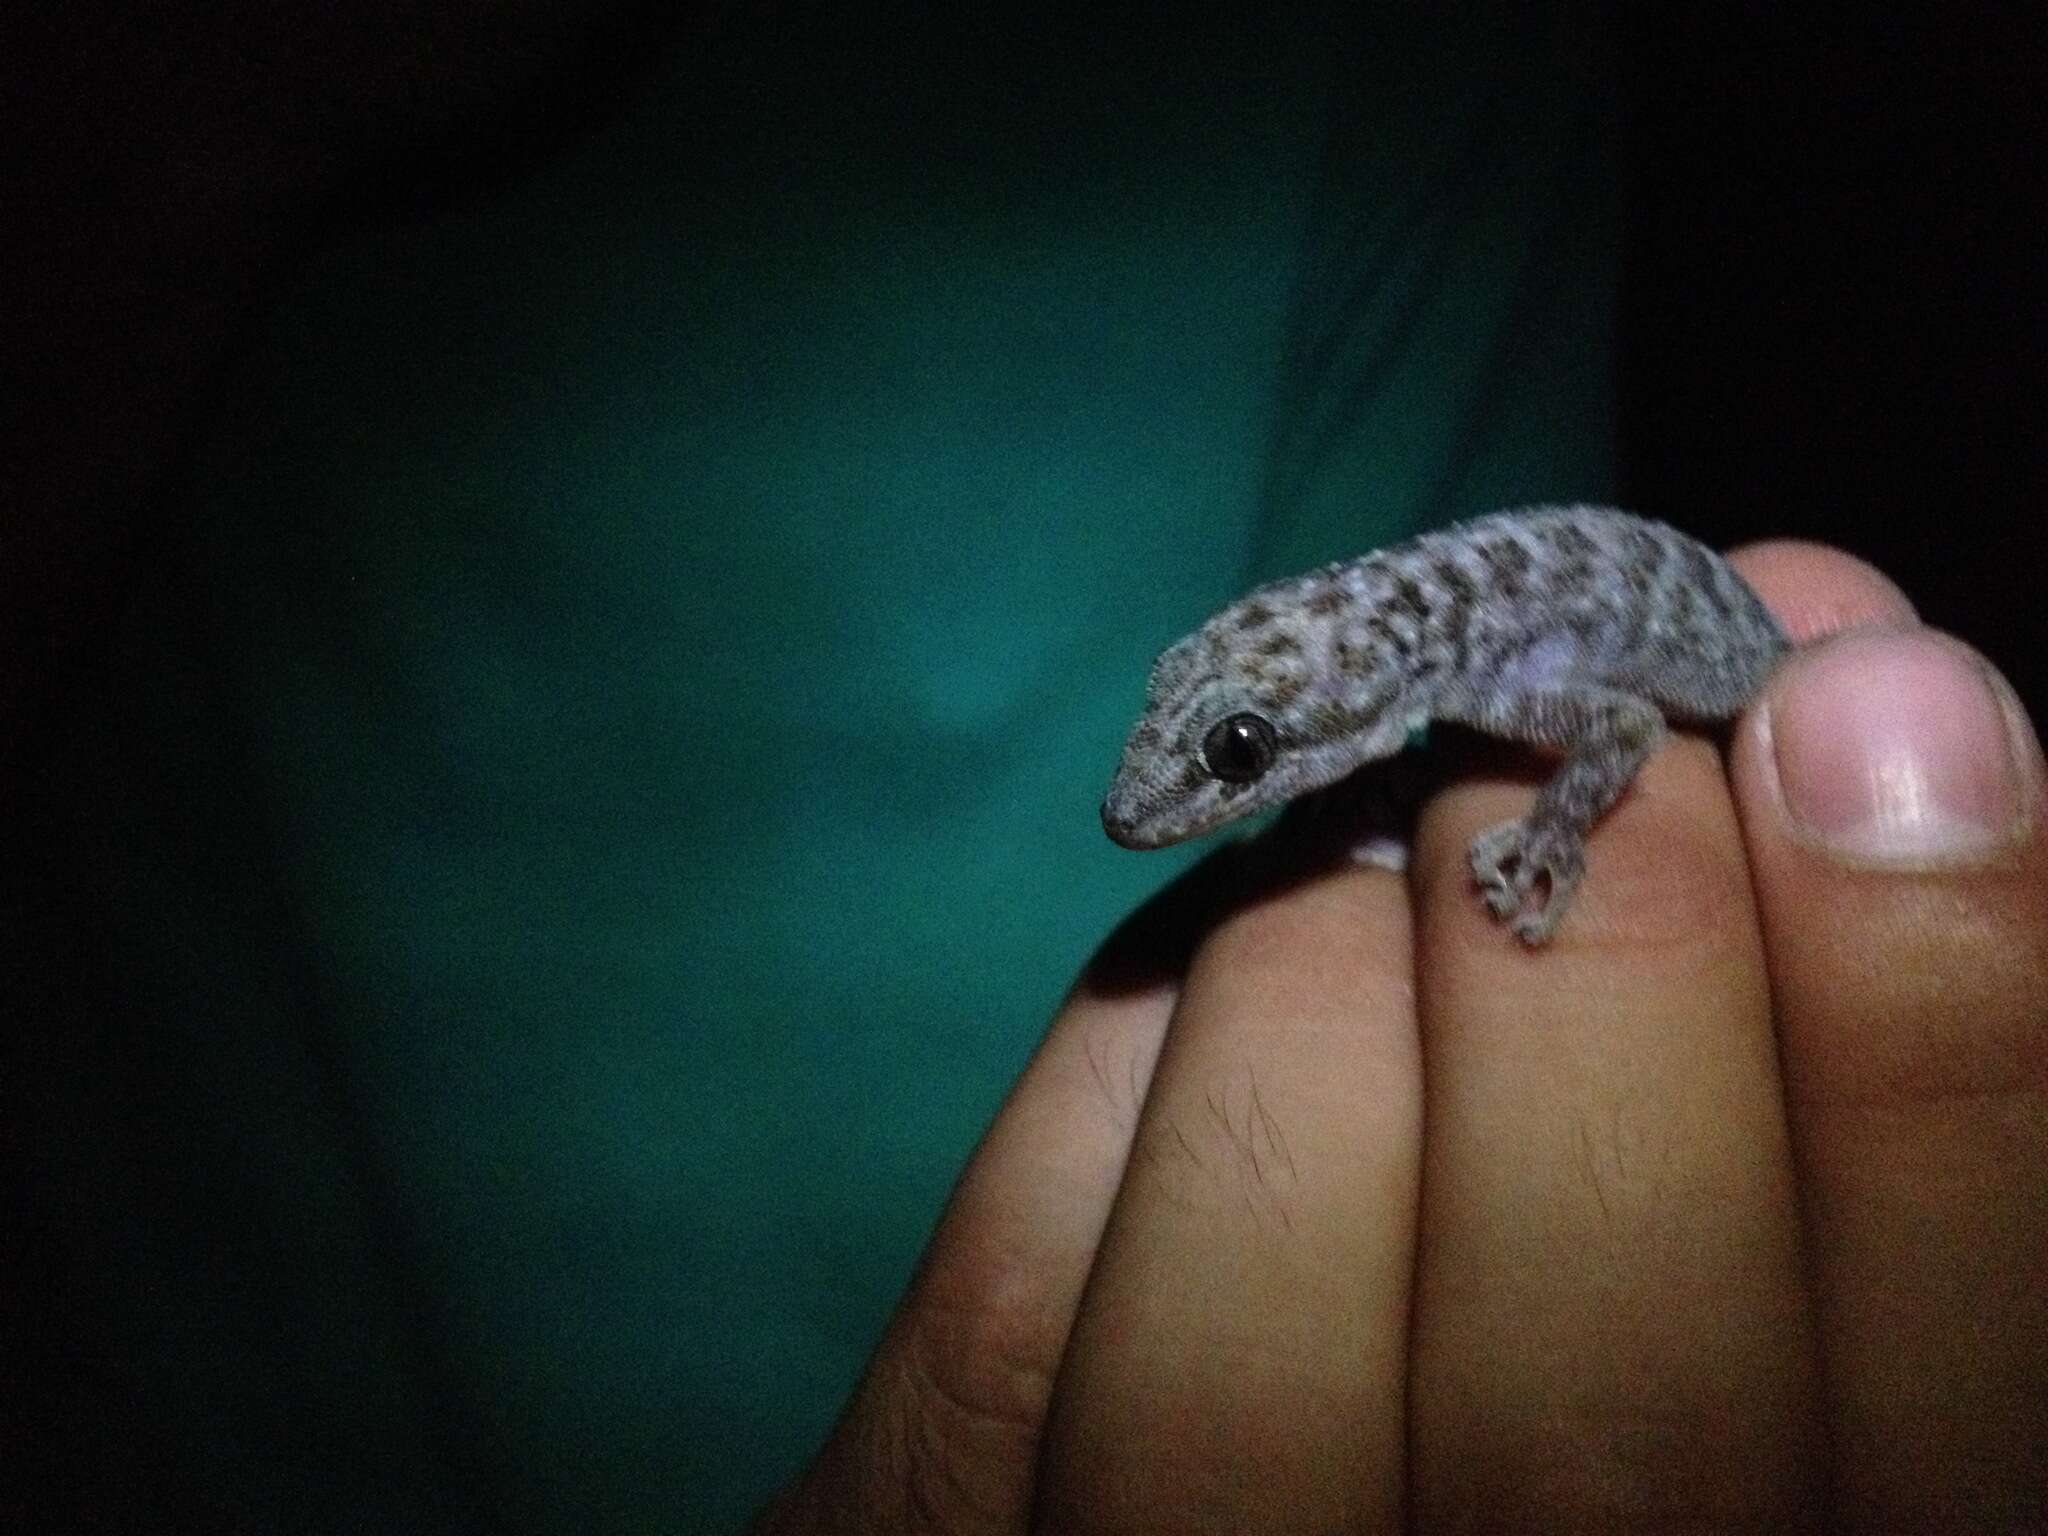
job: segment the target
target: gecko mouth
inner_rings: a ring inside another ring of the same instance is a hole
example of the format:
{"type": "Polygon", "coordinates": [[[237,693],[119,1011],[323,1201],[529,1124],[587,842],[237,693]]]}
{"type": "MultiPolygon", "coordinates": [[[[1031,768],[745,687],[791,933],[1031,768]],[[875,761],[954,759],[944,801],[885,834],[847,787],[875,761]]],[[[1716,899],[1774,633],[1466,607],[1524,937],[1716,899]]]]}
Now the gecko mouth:
{"type": "Polygon", "coordinates": [[[1169,823],[1162,825],[1159,818],[1145,816],[1141,807],[1134,807],[1113,793],[1104,800],[1101,809],[1102,826],[1111,840],[1124,848],[1143,851],[1161,848],[1184,839],[1187,833],[1178,831],[1169,823]]]}
{"type": "Polygon", "coordinates": [[[1136,821],[1118,809],[1112,800],[1106,799],[1101,806],[1101,820],[1105,831],[1112,841],[1126,848],[1139,849],[1149,846],[1139,835],[1136,821]]]}

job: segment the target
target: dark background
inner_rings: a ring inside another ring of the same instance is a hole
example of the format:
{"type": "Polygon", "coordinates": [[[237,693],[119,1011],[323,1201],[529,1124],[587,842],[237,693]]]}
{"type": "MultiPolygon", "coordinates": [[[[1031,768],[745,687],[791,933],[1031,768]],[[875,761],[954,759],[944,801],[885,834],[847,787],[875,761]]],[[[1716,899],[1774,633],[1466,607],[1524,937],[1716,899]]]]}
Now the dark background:
{"type": "Polygon", "coordinates": [[[2038,722],[2048,701],[2048,629],[2035,585],[2043,568],[2042,274],[2048,267],[2041,160],[2026,148],[2043,134],[2044,27],[2020,7],[1904,5],[1855,16],[1760,5],[1687,5],[1633,9],[1631,193],[1622,301],[1621,440],[1629,500],[1731,540],[1782,533],[1841,544],[1898,579],[1929,622],[1967,637],[2004,669],[2038,722]]]}
{"type": "MultiPolygon", "coordinates": [[[[1793,534],[1842,543],[1904,579],[1927,616],[1986,647],[2038,714],[2046,685],[2035,586],[2042,467],[2041,233],[2044,30],[2024,6],[1910,4],[1839,19],[1760,3],[1613,8],[1627,129],[1628,208],[1620,299],[1620,448],[1625,500],[1714,536],[1793,534]]],[[[722,8],[554,7],[541,0],[491,10],[399,0],[351,10],[346,24],[231,4],[198,16],[98,1],[21,19],[5,169],[18,280],[0,334],[23,382],[15,406],[38,429],[8,462],[7,563],[0,575],[0,698],[13,699],[27,678],[50,687],[64,646],[116,602],[137,571],[139,510],[174,468],[236,336],[288,255],[399,202],[426,207],[508,178],[605,115],[653,64],[719,24],[722,8]]]]}
{"type": "MultiPolygon", "coordinates": [[[[1617,383],[1621,498],[1721,543],[1784,534],[1841,544],[1896,576],[1930,621],[1972,640],[2003,668],[2039,720],[2048,706],[2041,544],[2042,27],[2019,9],[1910,6],[1841,26],[1761,4],[1628,8],[1615,23],[1625,182],[1617,383]]],[[[252,327],[300,255],[396,208],[432,211],[515,179],[612,113],[645,68],[728,21],[719,6],[654,23],[632,7],[400,5],[351,9],[345,21],[248,4],[192,21],[156,10],[82,2],[27,21],[5,141],[14,262],[5,322],[16,416],[33,428],[6,463],[0,607],[5,770],[35,785],[106,672],[98,640],[151,591],[176,545],[192,444],[252,327]]],[[[131,1399],[130,1361],[149,1348],[152,1318],[109,1308],[87,1267],[131,1238],[66,1199],[109,1179],[150,1185],[154,1148],[206,1136],[207,1102],[184,1097],[190,1063],[161,1060],[125,1009],[122,978],[72,969],[98,963],[30,873],[93,854],[70,827],[17,819],[11,831],[5,1012],[25,1061],[0,1093],[94,1092],[67,1077],[66,1048],[89,1035],[84,1062],[126,1064],[108,1102],[155,1105],[116,1140],[54,1162],[23,1138],[47,1120],[31,1105],[6,1115],[8,1151],[33,1193],[6,1264],[6,1441],[20,1529],[134,1529],[153,1514],[215,1503],[214,1468],[107,1456],[107,1447],[177,1440],[131,1399]]],[[[453,1427],[381,1506],[434,1528],[511,1523],[501,1466],[453,1427]]],[[[421,1374],[401,1389],[366,1380],[346,1387],[361,1414],[427,1420],[465,1389],[432,1343],[433,1307],[399,1306],[421,1374]]],[[[166,1219],[231,1256],[244,1237],[216,1213],[177,1210],[166,1219]]],[[[244,1410],[255,1425],[304,1384],[250,1377],[244,1410]]],[[[346,1460],[352,1448],[325,1440],[291,1448],[310,1461],[346,1460]]]]}

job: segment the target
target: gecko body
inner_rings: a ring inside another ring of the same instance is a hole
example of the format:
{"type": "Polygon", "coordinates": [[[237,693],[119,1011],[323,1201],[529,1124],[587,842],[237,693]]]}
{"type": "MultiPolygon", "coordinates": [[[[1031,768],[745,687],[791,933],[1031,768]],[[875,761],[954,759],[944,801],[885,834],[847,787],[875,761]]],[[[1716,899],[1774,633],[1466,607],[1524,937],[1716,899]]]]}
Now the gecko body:
{"type": "Polygon", "coordinates": [[[1471,868],[1489,909],[1530,945],[1549,939],[1583,875],[1585,840],[1663,737],[1667,722],[1720,723],[1741,712],[1789,645],[1765,605],[1721,556],[1671,526],[1612,509],[1570,505],[1503,511],[1255,589],[1160,654],[1151,671],[1145,703],[1101,809],[1108,836],[1127,848],[1161,848],[1338,781],[1364,764],[1393,755],[1421,723],[1444,720],[1565,754],[1526,816],[1485,830],[1470,846],[1471,868]]]}

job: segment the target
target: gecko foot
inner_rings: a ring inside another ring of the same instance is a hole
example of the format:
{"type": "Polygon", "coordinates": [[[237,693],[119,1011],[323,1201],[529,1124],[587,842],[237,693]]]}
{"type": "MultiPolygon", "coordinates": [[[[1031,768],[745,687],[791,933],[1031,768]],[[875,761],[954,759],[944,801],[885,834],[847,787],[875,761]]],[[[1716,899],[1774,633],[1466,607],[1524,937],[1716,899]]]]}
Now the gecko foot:
{"type": "Polygon", "coordinates": [[[1583,840],[1564,828],[1536,825],[1526,819],[1497,824],[1476,836],[1469,849],[1470,864],[1488,910],[1505,921],[1520,940],[1533,947],[1547,941],[1565,912],[1584,871],[1583,840]]]}

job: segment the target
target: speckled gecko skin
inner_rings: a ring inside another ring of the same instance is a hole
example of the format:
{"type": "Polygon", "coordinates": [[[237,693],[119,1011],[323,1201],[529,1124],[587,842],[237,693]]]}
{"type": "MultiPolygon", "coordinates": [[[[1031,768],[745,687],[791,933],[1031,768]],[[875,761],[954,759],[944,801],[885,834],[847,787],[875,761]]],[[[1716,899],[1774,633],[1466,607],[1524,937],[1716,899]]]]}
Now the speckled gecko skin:
{"type": "Polygon", "coordinates": [[[1333,783],[1365,764],[1393,755],[1422,722],[1446,721],[1565,754],[1525,817],[1485,830],[1470,846],[1470,865],[1488,908],[1530,946],[1546,942],[1565,913],[1584,872],[1586,838],[1663,737],[1667,721],[1704,724],[1730,720],[1753,698],[1789,642],[1759,598],[1720,556],[1675,528],[1614,509],[1561,505],[1500,512],[1254,590],[1160,654],[1151,671],[1145,703],[1102,807],[1103,826],[1116,843],[1138,850],[1166,846],[1333,783]]]}

